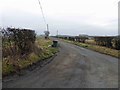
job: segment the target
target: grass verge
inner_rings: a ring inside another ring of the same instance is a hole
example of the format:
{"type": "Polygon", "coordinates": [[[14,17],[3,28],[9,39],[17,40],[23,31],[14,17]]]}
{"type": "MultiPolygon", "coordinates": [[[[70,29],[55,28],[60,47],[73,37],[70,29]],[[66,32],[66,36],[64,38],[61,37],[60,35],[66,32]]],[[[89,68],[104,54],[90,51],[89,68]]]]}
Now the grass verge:
{"type": "Polygon", "coordinates": [[[6,57],[8,58],[3,58],[2,63],[2,72],[3,76],[10,75],[8,74],[19,72],[17,71],[25,68],[28,67],[33,64],[36,63],[41,60],[41,61],[51,57],[52,56],[59,51],[58,48],[55,48],[51,47],[52,43],[52,40],[46,40],[43,38],[39,38],[41,37],[37,38],[35,45],[36,46],[33,51],[34,52],[32,52],[25,57],[23,58],[18,57],[20,56],[16,56],[12,58],[10,57],[12,56],[6,57]],[[16,66],[13,65],[13,61],[16,65],[16,66]]]}
{"type": "Polygon", "coordinates": [[[113,49],[101,46],[88,44],[84,43],[77,42],[73,41],[65,40],[63,41],[74,44],[78,46],[92,50],[94,50],[94,51],[102,53],[108,55],[118,58],[120,58],[120,51],[118,50],[113,49]]]}

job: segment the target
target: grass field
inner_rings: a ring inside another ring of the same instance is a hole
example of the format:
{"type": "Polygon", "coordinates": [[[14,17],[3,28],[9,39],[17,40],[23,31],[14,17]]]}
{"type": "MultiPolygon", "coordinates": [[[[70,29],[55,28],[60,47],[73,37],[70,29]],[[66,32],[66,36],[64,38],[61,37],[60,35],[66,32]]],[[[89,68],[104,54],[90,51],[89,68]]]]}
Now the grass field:
{"type": "Polygon", "coordinates": [[[97,43],[93,40],[87,40],[84,42],[90,44],[95,45],[97,43]]]}
{"type": "Polygon", "coordinates": [[[15,67],[13,66],[13,62],[17,63],[17,64],[19,68],[19,69],[23,69],[29,66],[29,65],[33,65],[32,64],[37,62],[41,60],[44,60],[51,57],[52,56],[57,52],[58,52],[58,48],[55,48],[51,47],[52,43],[52,40],[46,40],[43,38],[38,37],[35,44],[36,46],[36,47],[33,52],[30,53],[27,57],[21,58],[18,56],[19,57],[14,57],[14,59],[10,57],[4,58],[3,57],[2,68],[2,74],[4,75],[8,75],[13,72],[16,72],[17,71],[17,67],[15,67]]]}
{"type": "MultiPolygon", "coordinates": [[[[113,49],[101,46],[94,45],[83,43],[77,42],[66,40],[63,41],[74,44],[79,46],[82,47],[92,50],[102,53],[108,55],[115,57],[120,58],[120,51],[118,50],[113,49]]],[[[92,41],[92,43],[93,43],[93,42],[92,41]]]]}

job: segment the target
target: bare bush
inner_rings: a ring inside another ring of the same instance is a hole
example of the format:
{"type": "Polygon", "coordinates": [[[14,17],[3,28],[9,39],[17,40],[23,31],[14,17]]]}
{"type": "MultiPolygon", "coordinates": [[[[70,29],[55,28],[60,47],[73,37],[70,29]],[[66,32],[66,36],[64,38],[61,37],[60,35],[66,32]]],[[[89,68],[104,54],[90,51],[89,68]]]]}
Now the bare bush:
{"type": "Polygon", "coordinates": [[[34,45],[36,37],[35,31],[26,29],[18,29],[12,28],[8,28],[6,29],[2,29],[2,37],[3,35],[2,39],[3,43],[2,44],[3,48],[2,49],[3,53],[3,57],[11,56],[15,55],[19,55],[17,54],[22,55],[27,54],[31,52],[32,52],[33,49],[32,49],[34,45]]]}

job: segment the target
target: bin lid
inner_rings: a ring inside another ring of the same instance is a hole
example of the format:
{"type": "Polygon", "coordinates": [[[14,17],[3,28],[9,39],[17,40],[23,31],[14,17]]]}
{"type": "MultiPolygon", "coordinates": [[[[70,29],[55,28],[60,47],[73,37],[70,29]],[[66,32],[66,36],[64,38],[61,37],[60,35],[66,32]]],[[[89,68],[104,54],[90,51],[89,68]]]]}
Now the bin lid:
{"type": "Polygon", "coordinates": [[[52,41],[58,42],[58,40],[54,40],[52,41]]]}

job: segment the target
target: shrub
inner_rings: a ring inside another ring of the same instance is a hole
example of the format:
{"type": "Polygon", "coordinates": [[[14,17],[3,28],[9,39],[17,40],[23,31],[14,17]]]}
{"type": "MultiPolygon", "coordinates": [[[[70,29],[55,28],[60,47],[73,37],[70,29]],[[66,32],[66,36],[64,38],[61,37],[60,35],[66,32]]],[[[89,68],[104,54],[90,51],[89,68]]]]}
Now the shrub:
{"type": "Polygon", "coordinates": [[[94,37],[95,40],[97,45],[104,46],[109,47],[107,48],[112,48],[112,39],[115,37],[108,37],[104,36],[106,37],[102,36],[97,36],[99,37],[94,37]]]}
{"type": "Polygon", "coordinates": [[[116,50],[120,50],[120,36],[117,37],[112,40],[112,44],[113,48],[118,49],[116,50]]]}
{"type": "Polygon", "coordinates": [[[33,49],[34,44],[35,42],[36,36],[35,31],[27,29],[21,29],[9,28],[5,29],[7,30],[3,29],[2,28],[2,33],[3,39],[2,37],[3,43],[2,42],[3,46],[3,50],[2,48],[3,52],[3,56],[5,57],[11,55],[15,55],[19,53],[21,55],[27,54],[28,53],[32,51],[33,49]]]}

